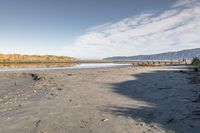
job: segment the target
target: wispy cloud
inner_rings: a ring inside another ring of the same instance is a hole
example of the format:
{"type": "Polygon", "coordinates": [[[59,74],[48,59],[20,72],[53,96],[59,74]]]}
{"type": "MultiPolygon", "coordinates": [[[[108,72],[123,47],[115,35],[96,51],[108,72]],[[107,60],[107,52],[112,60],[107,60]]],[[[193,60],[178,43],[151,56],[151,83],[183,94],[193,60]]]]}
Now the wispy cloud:
{"type": "Polygon", "coordinates": [[[97,58],[101,58],[113,56],[125,56],[143,54],[149,54],[162,52],[192,48],[199,47],[200,39],[200,4],[199,0],[179,0],[167,10],[159,14],[152,12],[145,12],[133,17],[127,18],[117,22],[111,22],[88,29],[88,32],[83,35],[79,36],[72,44],[65,46],[66,54],[75,57],[92,59],[97,58]]]}

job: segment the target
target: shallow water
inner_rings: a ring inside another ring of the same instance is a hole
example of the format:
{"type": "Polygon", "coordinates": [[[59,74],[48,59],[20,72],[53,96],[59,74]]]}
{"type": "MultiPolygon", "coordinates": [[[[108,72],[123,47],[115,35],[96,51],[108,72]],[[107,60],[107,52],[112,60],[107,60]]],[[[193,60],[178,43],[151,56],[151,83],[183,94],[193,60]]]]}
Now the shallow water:
{"type": "Polygon", "coordinates": [[[0,64],[0,72],[13,71],[23,71],[40,70],[54,70],[71,69],[79,69],[96,68],[101,68],[114,67],[118,67],[132,65],[130,64],[113,63],[84,63],[80,64],[70,63],[49,63],[47,64],[0,64]]]}

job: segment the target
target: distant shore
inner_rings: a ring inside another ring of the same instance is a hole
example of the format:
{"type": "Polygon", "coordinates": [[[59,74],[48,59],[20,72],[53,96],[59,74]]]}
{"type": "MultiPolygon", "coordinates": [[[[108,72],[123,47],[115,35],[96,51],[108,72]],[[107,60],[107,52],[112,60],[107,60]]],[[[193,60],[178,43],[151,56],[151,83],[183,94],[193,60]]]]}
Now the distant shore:
{"type": "Polygon", "coordinates": [[[182,65],[186,65],[185,62],[173,61],[163,61],[157,60],[153,61],[147,60],[135,60],[123,61],[105,60],[78,60],[80,61],[62,62],[8,62],[0,63],[0,71],[22,71],[26,70],[26,69],[30,71],[33,70],[42,70],[61,69],[71,69],[92,68],[96,68],[116,67],[129,65],[134,66],[150,66],[148,67],[155,66],[161,66],[182,65]]]}
{"type": "MultiPolygon", "coordinates": [[[[169,64],[185,64],[185,62],[181,62],[178,60],[77,60],[73,61],[60,61],[62,62],[56,61],[7,61],[9,62],[3,61],[5,62],[0,61],[0,64],[32,64],[36,63],[40,64],[42,63],[46,64],[53,63],[149,63],[147,62],[151,63],[156,62],[154,63],[169,64]]],[[[192,61],[188,60],[187,63],[188,64],[192,61]]]]}

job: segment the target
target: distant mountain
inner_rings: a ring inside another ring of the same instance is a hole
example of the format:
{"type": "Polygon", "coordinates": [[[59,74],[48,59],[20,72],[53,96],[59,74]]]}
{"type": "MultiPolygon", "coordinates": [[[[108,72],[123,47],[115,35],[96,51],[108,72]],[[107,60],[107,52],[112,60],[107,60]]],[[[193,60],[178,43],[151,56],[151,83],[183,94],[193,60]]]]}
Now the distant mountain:
{"type": "Polygon", "coordinates": [[[187,59],[189,60],[193,58],[194,57],[199,57],[200,59],[200,48],[195,48],[197,49],[191,49],[185,50],[174,52],[169,52],[157,54],[147,55],[130,56],[119,56],[106,58],[103,60],[170,60],[187,59]]]}

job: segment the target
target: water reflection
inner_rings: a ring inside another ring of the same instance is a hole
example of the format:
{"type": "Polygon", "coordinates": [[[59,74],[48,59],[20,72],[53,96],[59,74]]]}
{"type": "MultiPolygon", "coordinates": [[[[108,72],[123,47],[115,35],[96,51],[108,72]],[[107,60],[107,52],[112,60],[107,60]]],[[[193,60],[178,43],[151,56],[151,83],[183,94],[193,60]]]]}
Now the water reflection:
{"type": "Polygon", "coordinates": [[[19,68],[48,68],[63,67],[74,67],[78,65],[77,63],[43,63],[45,64],[37,63],[15,63],[17,64],[13,63],[9,63],[11,64],[0,64],[0,68],[2,69],[6,69],[19,68]]]}
{"type": "Polygon", "coordinates": [[[61,70],[66,69],[64,70],[71,69],[77,69],[94,68],[101,68],[116,67],[127,66],[131,64],[126,64],[106,63],[82,63],[84,64],[76,63],[48,63],[40,64],[34,63],[30,64],[30,63],[23,64],[19,63],[21,64],[0,64],[0,72],[15,71],[23,71],[40,70],[61,70]]]}

